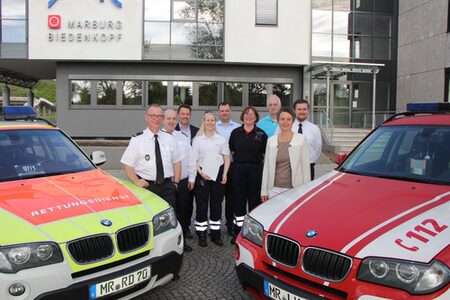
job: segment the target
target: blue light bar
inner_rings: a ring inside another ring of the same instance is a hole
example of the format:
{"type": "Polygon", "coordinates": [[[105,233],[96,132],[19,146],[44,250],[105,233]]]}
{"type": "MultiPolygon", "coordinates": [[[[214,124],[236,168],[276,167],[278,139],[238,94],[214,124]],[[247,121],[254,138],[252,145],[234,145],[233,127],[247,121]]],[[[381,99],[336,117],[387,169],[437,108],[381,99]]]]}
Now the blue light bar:
{"type": "Polygon", "coordinates": [[[2,116],[6,119],[11,118],[21,118],[32,117],[36,117],[36,112],[32,106],[0,106],[0,116],[2,116]]]}
{"type": "Polygon", "coordinates": [[[450,111],[450,103],[446,102],[439,102],[437,103],[408,103],[407,106],[407,111],[414,112],[439,112],[450,111]]]}

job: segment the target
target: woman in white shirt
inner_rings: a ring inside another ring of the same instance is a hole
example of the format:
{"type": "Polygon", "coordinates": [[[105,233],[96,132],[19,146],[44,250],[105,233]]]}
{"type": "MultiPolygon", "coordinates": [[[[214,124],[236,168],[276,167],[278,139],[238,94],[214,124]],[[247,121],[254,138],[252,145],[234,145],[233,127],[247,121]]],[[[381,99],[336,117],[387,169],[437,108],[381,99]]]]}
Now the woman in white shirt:
{"type": "Polygon", "coordinates": [[[199,240],[199,246],[203,247],[207,247],[208,211],[208,203],[210,212],[209,221],[209,226],[212,242],[219,246],[223,245],[220,232],[221,222],[222,203],[224,195],[225,184],[227,180],[227,174],[230,164],[230,153],[228,144],[224,137],[220,135],[216,132],[216,118],[213,113],[207,112],[202,119],[202,124],[196,136],[193,141],[192,147],[193,159],[196,165],[197,173],[195,180],[194,192],[196,203],[196,210],[195,227],[199,240]]]}
{"type": "Polygon", "coordinates": [[[279,134],[273,136],[268,139],[266,148],[263,172],[262,186],[261,191],[261,199],[263,202],[289,189],[310,181],[309,148],[305,137],[301,134],[292,132],[291,128],[296,115],[290,108],[284,107],[278,112],[278,122],[280,130],[279,134]]]}

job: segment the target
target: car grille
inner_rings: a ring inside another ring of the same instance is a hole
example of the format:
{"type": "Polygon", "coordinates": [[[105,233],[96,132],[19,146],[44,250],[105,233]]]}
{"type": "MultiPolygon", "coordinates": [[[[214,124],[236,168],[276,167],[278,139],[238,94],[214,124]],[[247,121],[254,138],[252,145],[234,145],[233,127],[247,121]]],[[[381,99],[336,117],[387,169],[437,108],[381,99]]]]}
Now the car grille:
{"type": "Polygon", "coordinates": [[[149,224],[142,224],[137,226],[127,228],[122,230],[117,233],[117,241],[118,247],[120,252],[128,252],[140,248],[144,246],[148,243],[149,239],[149,224]]]}
{"type": "Polygon", "coordinates": [[[302,265],[305,272],[317,277],[331,281],[341,281],[346,277],[350,270],[352,264],[352,260],[350,258],[337,253],[315,248],[307,248],[304,252],[302,258],[302,265]]]}
{"type": "Polygon", "coordinates": [[[268,256],[273,260],[280,263],[290,267],[296,267],[298,263],[300,248],[300,246],[296,243],[283,237],[278,236],[270,234],[267,237],[266,247],[268,256]]]}
{"type": "Polygon", "coordinates": [[[114,249],[112,240],[109,235],[99,235],[77,240],[72,242],[68,242],[68,249],[72,257],[77,263],[84,264],[93,262],[103,260],[109,257],[113,254],[114,249]]]}

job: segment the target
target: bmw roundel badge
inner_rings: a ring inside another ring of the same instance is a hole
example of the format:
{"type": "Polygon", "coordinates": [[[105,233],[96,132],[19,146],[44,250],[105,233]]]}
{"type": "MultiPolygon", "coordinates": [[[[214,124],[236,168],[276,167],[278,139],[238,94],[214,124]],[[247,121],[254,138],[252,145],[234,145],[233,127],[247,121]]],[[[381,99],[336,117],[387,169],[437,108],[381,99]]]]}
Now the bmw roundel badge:
{"type": "Polygon", "coordinates": [[[306,237],[311,238],[315,237],[318,233],[317,232],[316,230],[310,230],[306,233],[306,237]]]}
{"type": "Polygon", "coordinates": [[[104,219],[99,222],[104,226],[108,227],[112,225],[112,222],[111,221],[107,219],[104,219]]]}

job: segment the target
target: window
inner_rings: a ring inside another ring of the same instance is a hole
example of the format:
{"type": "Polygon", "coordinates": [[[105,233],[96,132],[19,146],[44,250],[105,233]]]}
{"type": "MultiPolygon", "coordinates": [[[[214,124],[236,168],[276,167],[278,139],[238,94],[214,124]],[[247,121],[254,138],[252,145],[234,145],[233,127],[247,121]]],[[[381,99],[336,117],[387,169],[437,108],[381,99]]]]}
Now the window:
{"type": "Polygon", "coordinates": [[[224,88],[224,101],[229,103],[233,106],[242,106],[243,89],[243,85],[240,83],[225,83],[224,88]]]}
{"type": "Polygon", "coordinates": [[[447,21],[447,32],[450,32],[450,2],[448,6],[447,21]]]}
{"type": "Polygon", "coordinates": [[[173,84],[174,98],[173,102],[175,106],[176,105],[187,104],[192,105],[192,99],[193,93],[192,95],[193,87],[193,83],[191,82],[174,82],[173,84]]]}
{"type": "Polygon", "coordinates": [[[147,21],[170,21],[171,0],[146,0],[145,6],[144,19],[147,21]]]}
{"type": "Polygon", "coordinates": [[[74,105],[90,105],[91,103],[91,82],[89,81],[80,81],[74,80],[72,81],[71,82],[71,104],[74,105]]]}
{"type": "Polygon", "coordinates": [[[200,82],[199,85],[199,105],[202,106],[217,106],[218,102],[218,83],[214,82],[200,82]]]}
{"type": "Polygon", "coordinates": [[[142,81],[124,81],[122,85],[122,99],[123,105],[142,105],[142,81]]]}
{"type": "Polygon", "coordinates": [[[1,17],[0,22],[1,26],[0,31],[0,38],[1,43],[26,43],[26,30],[27,26],[26,15],[26,0],[2,0],[0,3],[1,7],[0,8],[1,17]]]}
{"type": "Polygon", "coordinates": [[[100,105],[116,105],[116,92],[117,88],[116,87],[117,83],[114,81],[97,81],[97,104],[100,105]]]}
{"type": "Polygon", "coordinates": [[[224,0],[145,0],[145,7],[144,40],[144,58],[154,59],[185,60],[223,60],[224,29],[224,0]]]}
{"type": "Polygon", "coordinates": [[[148,82],[148,105],[152,104],[167,105],[167,87],[168,83],[165,81],[160,81],[156,82],[148,82]]]}
{"type": "Polygon", "coordinates": [[[277,95],[280,98],[282,107],[283,106],[291,106],[292,103],[291,98],[291,84],[273,84],[273,94],[277,95]]]}
{"type": "Polygon", "coordinates": [[[265,107],[266,105],[267,91],[264,83],[250,83],[249,86],[249,104],[250,106],[261,107],[265,107]]]}
{"type": "Polygon", "coordinates": [[[275,26],[277,25],[278,13],[278,1],[276,0],[256,0],[256,25],[270,25],[275,26]]]}

